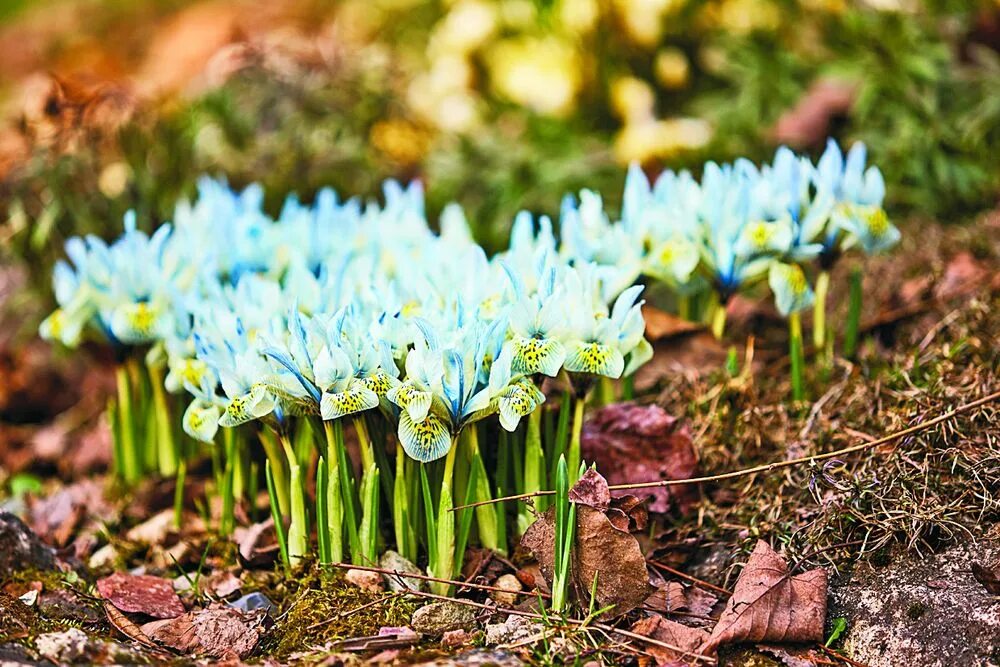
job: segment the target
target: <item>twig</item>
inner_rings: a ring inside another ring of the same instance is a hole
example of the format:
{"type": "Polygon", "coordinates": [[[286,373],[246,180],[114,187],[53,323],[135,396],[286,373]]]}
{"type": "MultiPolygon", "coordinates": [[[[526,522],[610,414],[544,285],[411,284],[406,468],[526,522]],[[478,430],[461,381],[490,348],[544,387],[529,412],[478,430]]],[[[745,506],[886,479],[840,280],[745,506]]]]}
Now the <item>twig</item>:
{"type": "Polygon", "coordinates": [[[359,606],[350,610],[339,613],[327,619],[322,620],[307,627],[306,630],[313,630],[324,626],[337,620],[341,620],[351,616],[359,612],[400,596],[404,594],[403,592],[395,592],[359,606]]]}
{"type": "MultiPolygon", "coordinates": [[[[604,624],[587,622],[569,618],[562,618],[561,621],[577,627],[598,629],[603,632],[611,632],[638,641],[676,652],[697,661],[712,663],[716,662],[713,658],[692,652],[656,639],[604,624]]],[[[488,605],[461,598],[457,598],[420,591],[409,591],[410,594],[420,597],[461,604],[489,611],[495,613],[503,613],[516,615],[547,622],[547,617],[540,614],[507,607],[488,605]]]]}
{"type": "MultiPolygon", "coordinates": [[[[767,472],[842,456],[873,448],[925,430],[965,412],[994,401],[1000,398],[1000,390],[961,406],[929,420],[871,441],[830,452],[756,466],[731,472],[708,476],[683,479],[613,485],[609,486],[609,490],[627,490],[647,488],[657,488],[711,482],[735,478],[762,472],[767,472]]],[[[554,491],[546,490],[498,498],[454,507],[451,511],[514,500],[524,500],[539,496],[553,495],[554,491]]]]}
{"type": "Polygon", "coordinates": [[[381,568],[343,563],[331,563],[326,566],[348,570],[358,570],[378,573],[388,576],[395,577],[405,586],[405,579],[416,579],[424,581],[454,585],[459,588],[467,588],[535,597],[539,596],[549,599],[549,595],[540,591],[515,591],[494,586],[441,578],[415,573],[411,573],[381,568]]]}
{"type": "Polygon", "coordinates": [[[690,581],[695,584],[714,591],[724,595],[731,596],[733,592],[726,589],[715,585],[687,574],[663,563],[652,559],[646,560],[657,568],[683,579],[690,581]]]}

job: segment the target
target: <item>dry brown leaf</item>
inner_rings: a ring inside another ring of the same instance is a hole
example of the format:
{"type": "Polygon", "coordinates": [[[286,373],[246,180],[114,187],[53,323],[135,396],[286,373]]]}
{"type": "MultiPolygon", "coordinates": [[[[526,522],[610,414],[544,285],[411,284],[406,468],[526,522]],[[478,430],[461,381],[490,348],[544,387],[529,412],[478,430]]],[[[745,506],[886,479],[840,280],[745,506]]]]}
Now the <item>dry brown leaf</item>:
{"type": "Polygon", "coordinates": [[[683,609],[686,607],[687,602],[683,585],[675,581],[664,582],[659,583],[656,591],[650,595],[648,599],[644,602],[644,607],[652,610],[666,613],[683,609]]]}
{"type": "Polygon", "coordinates": [[[162,619],[168,619],[184,614],[184,606],[169,580],[149,575],[132,575],[118,572],[97,581],[97,587],[101,596],[121,611],[139,613],[162,619]]]}
{"type": "MultiPolygon", "coordinates": [[[[613,606],[609,614],[616,616],[626,613],[643,603],[653,590],[648,580],[645,560],[637,540],[627,532],[615,528],[603,512],[584,505],[577,505],[576,541],[572,563],[572,579],[577,599],[588,599],[596,577],[596,600],[598,608],[613,606]]],[[[521,545],[533,553],[547,582],[551,583],[553,574],[554,512],[551,507],[545,514],[530,526],[522,538],[521,545]]]]}
{"type": "Polygon", "coordinates": [[[124,636],[137,642],[138,643],[151,648],[158,648],[156,644],[132,621],[114,606],[109,602],[105,601],[103,605],[108,621],[124,636]]]}
{"type": "Polygon", "coordinates": [[[645,323],[645,334],[647,339],[653,342],[705,329],[704,325],[681,318],[646,304],[642,306],[642,312],[645,323]]]}
{"type": "Polygon", "coordinates": [[[991,567],[987,567],[979,563],[973,563],[971,567],[974,578],[992,595],[1000,595],[1000,563],[991,567]]]}
{"type": "MultiPolygon", "coordinates": [[[[611,485],[672,479],[689,479],[697,470],[697,461],[688,427],[656,405],[640,406],[629,404],[613,404],[595,411],[584,425],[581,444],[585,460],[593,461],[611,485]]],[[[649,493],[653,498],[648,507],[651,512],[666,512],[673,502],[683,508],[697,496],[693,485],[644,489],[642,493],[649,493]]]]}
{"type": "Polygon", "coordinates": [[[651,645],[643,647],[646,652],[653,656],[659,666],[672,664],[679,661],[683,664],[685,656],[698,652],[700,648],[708,638],[708,631],[687,626],[664,618],[658,615],[652,615],[646,618],[642,619],[632,626],[631,632],[647,637],[672,646],[679,650],[672,650],[661,646],[651,645]]]}
{"type": "Polygon", "coordinates": [[[826,612],[827,590],[827,574],[821,567],[792,577],[785,560],[764,541],[759,541],[737,581],[732,595],[703,649],[704,653],[713,653],[720,644],[743,642],[809,642],[822,640],[826,612]]]}
{"type": "Polygon", "coordinates": [[[569,501],[590,507],[598,510],[605,511],[610,507],[611,497],[607,480],[594,469],[588,469],[585,473],[573,486],[569,491],[568,496],[569,501]]]}
{"type": "Polygon", "coordinates": [[[792,108],[785,112],[778,120],[772,132],[775,141],[796,147],[819,146],[830,133],[829,128],[833,118],[847,113],[853,104],[856,94],[856,86],[848,82],[832,79],[820,79],[813,84],[792,108]]]}
{"type": "Polygon", "coordinates": [[[261,635],[261,620],[263,616],[255,612],[246,615],[232,608],[210,608],[184,614],[175,618],[150,622],[143,625],[141,629],[151,639],[185,654],[195,653],[220,658],[235,656],[242,659],[251,654],[256,647],[261,635]]]}

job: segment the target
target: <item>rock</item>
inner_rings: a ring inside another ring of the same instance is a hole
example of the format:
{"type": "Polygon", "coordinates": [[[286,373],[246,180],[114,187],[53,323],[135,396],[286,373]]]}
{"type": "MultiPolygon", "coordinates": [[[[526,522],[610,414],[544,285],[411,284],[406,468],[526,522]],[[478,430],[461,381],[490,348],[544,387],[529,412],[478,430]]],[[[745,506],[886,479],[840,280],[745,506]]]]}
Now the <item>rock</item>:
{"type": "Polygon", "coordinates": [[[381,573],[372,572],[367,570],[352,569],[347,571],[345,577],[348,582],[366,591],[373,592],[381,592],[383,589],[381,573]]]}
{"type": "Polygon", "coordinates": [[[262,608],[269,615],[275,611],[276,607],[272,601],[263,594],[255,591],[245,595],[227,605],[244,613],[248,613],[262,608]]]}
{"type": "MultiPolygon", "coordinates": [[[[395,551],[390,550],[385,552],[380,559],[379,565],[383,569],[410,574],[422,574],[419,568],[410,561],[395,551]]],[[[383,575],[390,591],[399,591],[405,588],[412,590],[421,590],[422,586],[422,580],[413,578],[400,577],[389,575],[383,575]]]]}
{"type": "Polygon", "coordinates": [[[447,658],[442,658],[423,664],[438,667],[521,667],[527,663],[520,657],[511,652],[478,648],[474,648],[447,658]]]}
{"type": "Polygon", "coordinates": [[[984,540],[961,544],[923,559],[913,555],[904,555],[887,566],[878,568],[861,563],[846,582],[835,582],[831,585],[828,622],[841,616],[848,621],[843,646],[849,656],[872,667],[907,665],[935,666],[1000,664],[997,641],[1000,636],[1000,598],[988,594],[972,575],[970,566],[975,562],[995,562],[1000,556],[1000,542],[984,540]]]}
{"type": "Polygon", "coordinates": [[[494,585],[498,588],[502,589],[506,592],[492,591],[489,595],[500,605],[510,607],[516,605],[519,597],[517,593],[523,590],[521,583],[515,574],[505,574],[498,578],[494,585]]]}
{"type": "Polygon", "coordinates": [[[6,578],[15,573],[28,569],[43,570],[56,570],[57,560],[54,550],[48,546],[17,517],[7,512],[0,512],[0,578],[6,578]]]}
{"type": "Polygon", "coordinates": [[[62,632],[52,632],[39,635],[36,639],[36,648],[40,655],[58,664],[73,663],[87,655],[88,647],[88,636],[83,631],[76,628],[72,628],[62,632]]]}
{"type": "Polygon", "coordinates": [[[541,624],[534,622],[523,616],[511,614],[504,623],[488,624],[485,629],[484,643],[488,646],[505,645],[526,639],[539,633],[542,628],[541,624]]]}
{"type": "Polygon", "coordinates": [[[439,636],[451,630],[463,629],[471,631],[476,627],[476,616],[475,611],[472,607],[455,602],[447,602],[443,601],[431,603],[417,609],[413,614],[411,624],[416,631],[426,635],[439,636]]]}

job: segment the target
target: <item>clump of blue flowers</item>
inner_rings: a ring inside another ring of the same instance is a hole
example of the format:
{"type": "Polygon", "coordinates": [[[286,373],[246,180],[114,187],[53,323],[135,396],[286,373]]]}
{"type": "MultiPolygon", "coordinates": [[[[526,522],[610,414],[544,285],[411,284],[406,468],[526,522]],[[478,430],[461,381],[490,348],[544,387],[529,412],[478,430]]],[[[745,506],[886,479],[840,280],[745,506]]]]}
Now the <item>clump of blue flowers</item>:
{"type": "MultiPolygon", "coordinates": [[[[276,219],[263,212],[260,187],[234,192],[221,181],[203,179],[196,202],[179,204],[173,221],[147,236],[128,215],[124,234],[111,245],[92,237],[70,240],[53,278],[58,309],[41,325],[42,336],[74,347],[85,339],[100,339],[114,348],[120,361],[117,398],[111,405],[117,472],[128,483],[151,471],[177,476],[181,489],[187,460],[206,443],[215,463],[215,491],[222,496],[221,531],[232,530],[234,504],[253,496],[261,477],[267,485],[284,561],[289,568],[309,553],[313,535],[321,562],[373,563],[386,539],[379,534],[381,512],[391,513],[395,548],[411,561],[425,555],[431,575],[447,580],[457,573],[469,538],[499,552],[508,548],[506,509],[485,503],[498,495],[551,489],[557,468],[574,479],[581,468],[580,435],[591,388],[631,376],[654,353],[644,333],[641,275],[672,288],[683,315],[696,318],[699,301],[718,336],[723,335],[725,304],[735,292],[766,279],[795,333],[799,312],[820,301],[830,264],[851,246],[875,253],[899,239],[881,207],[885,184],[857,145],[844,158],[833,142],[818,164],[781,148],[770,166],[706,164],[700,183],[688,172],[665,172],[652,185],[638,168],[629,169],[621,218],[613,222],[597,193],[586,191],[563,200],[558,237],[549,218],[518,214],[507,249],[491,258],[473,240],[460,206],[446,206],[436,232],[426,217],[421,185],[386,182],[381,202],[342,201],[332,190],[321,191],[311,206],[289,197],[276,219]],[[548,393],[563,391],[557,410],[542,410],[548,393]],[[315,494],[306,495],[306,471],[315,471],[315,494]],[[256,468],[256,448],[264,451],[264,471],[256,468]],[[453,513],[455,505],[481,504],[453,513]]],[[[522,530],[530,517],[522,511],[517,523],[522,530]]]]}

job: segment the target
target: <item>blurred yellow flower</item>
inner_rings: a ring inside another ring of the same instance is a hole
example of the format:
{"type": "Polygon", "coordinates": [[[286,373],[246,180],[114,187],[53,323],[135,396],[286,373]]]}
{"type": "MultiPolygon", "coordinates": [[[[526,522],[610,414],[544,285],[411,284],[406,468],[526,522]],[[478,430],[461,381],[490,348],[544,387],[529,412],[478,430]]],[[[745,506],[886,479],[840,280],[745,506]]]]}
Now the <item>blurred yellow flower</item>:
{"type": "Polygon", "coordinates": [[[435,26],[429,39],[428,52],[431,57],[446,53],[467,53],[479,47],[489,39],[497,27],[496,9],[492,4],[481,0],[459,0],[435,26]]]}
{"type": "Polygon", "coordinates": [[[635,77],[628,76],[616,79],[611,86],[611,105],[616,115],[626,123],[632,123],[652,119],[655,101],[655,96],[651,87],[645,82],[635,77]]]}
{"type": "Polygon", "coordinates": [[[679,89],[687,85],[690,74],[690,70],[688,58],[679,48],[668,47],[661,50],[657,55],[655,62],[655,74],[660,84],[669,89],[679,89]]]}
{"type": "Polygon", "coordinates": [[[744,34],[757,30],[774,30],[779,26],[781,17],[779,8],[770,0],[723,0],[715,9],[715,17],[718,26],[735,34],[744,34]]]}
{"type": "Polygon", "coordinates": [[[676,11],[687,4],[689,0],[615,0],[616,10],[629,37],[633,41],[643,46],[652,47],[658,43],[663,31],[663,20],[666,15],[676,11]]]}
{"type": "Polygon", "coordinates": [[[535,4],[530,0],[505,0],[499,3],[498,11],[501,20],[506,27],[517,29],[524,29],[532,27],[535,23],[537,19],[537,13],[535,4]]]}
{"type": "Polygon", "coordinates": [[[374,124],[370,131],[370,140],[372,145],[392,160],[404,166],[410,166],[418,163],[426,154],[429,138],[426,133],[408,121],[401,119],[388,119],[374,124]]]}
{"type": "Polygon", "coordinates": [[[492,85],[499,94],[520,105],[545,115],[562,116],[571,110],[581,85],[580,56],[572,46],[554,35],[540,38],[528,37],[513,38],[497,42],[489,51],[486,58],[492,85]]]}
{"type": "Polygon", "coordinates": [[[614,152],[616,160],[623,165],[635,161],[646,162],[654,158],[668,158],[682,152],[704,147],[711,140],[712,130],[710,124],[705,120],[693,118],[673,118],[662,120],[650,120],[626,124],[619,132],[615,139],[614,152]]]}
{"type": "Polygon", "coordinates": [[[101,192],[108,198],[115,198],[121,195],[124,191],[127,185],[131,174],[131,170],[127,163],[121,161],[117,161],[109,164],[102,169],[98,178],[98,186],[101,192]]]}
{"type": "Polygon", "coordinates": [[[600,10],[597,0],[559,0],[557,8],[557,14],[561,23],[568,32],[578,34],[586,34],[593,30],[600,16],[600,10]]]}

